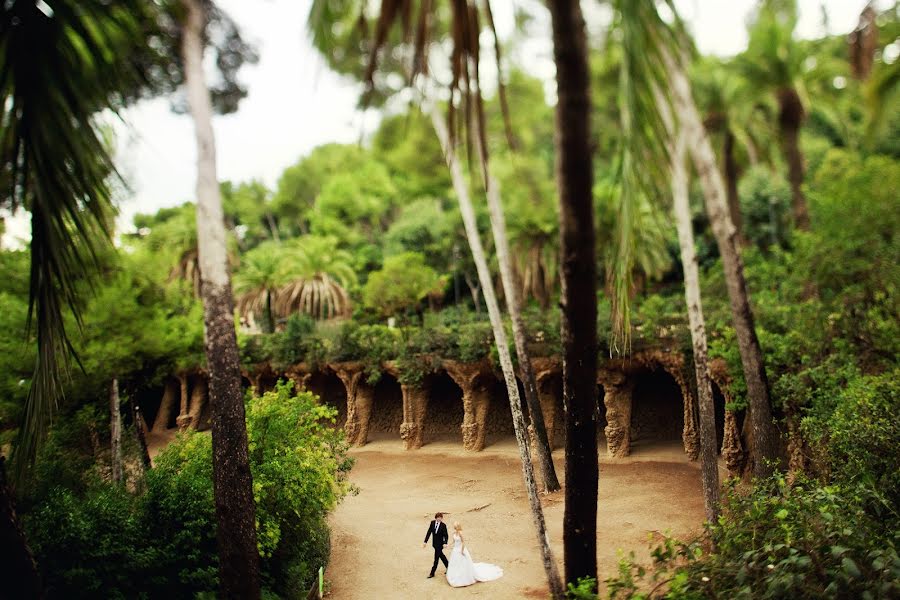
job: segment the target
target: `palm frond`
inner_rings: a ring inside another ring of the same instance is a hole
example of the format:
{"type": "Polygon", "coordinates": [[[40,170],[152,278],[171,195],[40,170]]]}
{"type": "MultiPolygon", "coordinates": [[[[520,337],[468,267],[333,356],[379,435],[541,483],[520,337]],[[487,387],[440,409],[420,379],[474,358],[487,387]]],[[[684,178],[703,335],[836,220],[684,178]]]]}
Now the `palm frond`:
{"type": "Polygon", "coordinates": [[[104,109],[117,110],[126,99],[137,96],[146,83],[130,49],[143,44],[152,4],[132,0],[111,5],[101,0],[52,2],[52,9],[32,2],[6,2],[0,5],[0,120],[0,160],[10,175],[10,188],[1,201],[10,208],[23,207],[32,214],[32,256],[28,330],[36,332],[38,355],[16,451],[16,473],[19,480],[27,472],[63,392],[63,377],[72,347],[62,313],[68,308],[79,322],[79,281],[91,281],[91,271],[101,248],[108,244],[112,217],[109,178],[116,176],[112,159],[94,116],[104,109]]]}
{"type": "Polygon", "coordinates": [[[632,292],[637,232],[641,219],[640,210],[654,210],[667,196],[668,169],[667,132],[656,106],[654,89],[667,90],[663,52],[681,55],[675,33],[660,19],[654,0],[620,0],[616,3],[618,28],[621,33],[622,63],[619,73],[619,107],[621,138],[617,162],[617,177],[619,189],[614,253],[611,268],[607,271],[612,291],[612,328],[611,351],[629,352],[631,339],[630,298],[632,292]]]}

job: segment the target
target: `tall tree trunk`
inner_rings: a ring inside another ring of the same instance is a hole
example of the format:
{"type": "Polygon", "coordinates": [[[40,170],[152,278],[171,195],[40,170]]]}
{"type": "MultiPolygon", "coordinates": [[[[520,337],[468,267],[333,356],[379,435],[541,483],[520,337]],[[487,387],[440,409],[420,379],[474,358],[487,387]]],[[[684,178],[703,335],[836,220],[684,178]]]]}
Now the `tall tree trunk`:
{"type": "Polygon", "coordinates": [[[111,464],[112,480],[117,483],[121,483],[123,479],[123,462],[121,442],[121,429],[122,425],[120,407],[118,379],[114,377],[110,383],[109,390],[110,427],[111,439],[111,464]]]}
{"type": "Polygon", "coordinates": [[[806,199],[802,191],[802,186],[805,174],[804,160],[799,145],[800,127],[804,117],[804,109],[801,101],[795,89],[791,87],[778,89],[779,115],[779,126],[780,140],[785,158],[788,164],[788,177],[792,194],[792,206],[795,225],[798,229],[806,231],[810,230],[810,223],[806,199]]]}
{"type": "Polygon", "coordinates": [[[727,197],[730,217],[735,228],[738,241],[741,247],[747,247],[747,240],[743,232],[743,223],[738,190],[739,170],[735,155],[735,138],[729,127],[726,124],[724,135],[724,145],[723,149],[724,169],[727,197]]]}
{"type": "Polygon", "coordinates": [[[202,0],[183,0],[186,11],[182,51],[188,100],[196,131],[198,176],[197,183],[197,226],[204,312],[207,363],[210,376],[210,399],[212,408],[213,480],[219,554],[219,597],[229,599],[255,599],[260,597],[260,578],[251,472],[249,464],[245,415],[241,386],[240,366],[233,313],[233,298],[228,270],[223,212],[217,179],[211,103],[203,72],[203,44],[206,19],[202,0]]]}
{"type": "Polygon", "coordinates": [[[17,518],[12,490],[8,483],[5,465],[5,457],[0,456],[0,548],[3,548],[3,558],[0,562],[0,579],[3,583],[3,597],[16,598],[43,598],[43,592],[40,577],[33,555],[17,518]]]}
{"type": "Polygon", "coordinates": [[[564,544],[565,580],[571,584],[584,577],[597,578],[597,554],[596,537],[599,470],[597,444],[597,282],[593,202],[593,173],[590,118],[591,108],[585,25],[578,0],[548,0],[552,23],[557,88],[556,125],[556,175],[559,197],[561,292],[561,334],[563,350],[563,395],[566,411],[564,544]]]}
{"type": "Polygon", "coordinates": [[[469,244],[473,257],[492,328],[508,393],[514,428],[521,460],[525,483],[551,596],[555,600],[564,600],[565,593],[549,543],[545,520],[539,498],[530,455],[525,422],[520,403],[517,384],[508,347],[506,334],[487,262],[478,231],[474,209],[469,196],[468,187],[460,165],[455,147],[451,143],[447,127],[437,109],[431,108],[431,117],[434,128],[443,149],[459,204],[469,244]]]}
{"type": "Polygon", "coordinates": [[[766,476],[772,471],[767,461],[776,458],[777,454],[768,384],[761,350],[756,332],[740,255],[736,241],[735,230],[728,213],[725,190],[708,135],[703,126],[684,69],[669,56],[666,60],[671,79],[676,112],[681,118],[689,149],[703,189],[707,213],[717,244],[722,261],[732,314],[747,390],[752,440],[750,459],[753,475],[766,476]]]}
{"type": "Polygon", "coordinates": [[[275,323],[273,310],[272,305],[272,294],[270,290],[266,290],[266,314],[265,333],[273,333],[275,330],[275,323]]]}
{"type": "Polygon", "coordinates": [[[179,392],[174,380],[168,377],[165,383],[163,396],[160,402],[160,406],[155,418],[151,431],[158,432],[166,430],[169,422],[171,418],[171,414],[175,404],[176,396],[179,392]]]}
{"type": "Polygon", "coordinates": [[[708,368],[707,343],[699,280],[699,270],[696,255],[689,200],[689,187],[688,172],[685,164],[688,140],[684,133],[675,123],[669,102],[656,90],[656,105],[668,131],[670,142],[668,146],[671,163],[671,185],[673,200],[673,211],[677,229],[684,276],[685,298],[689,320],[699,404],[701,481],[703,490],[706,518],[709,523],[716,523],[719,511],[719,487],[714,404],[708,368]]]}
{"type": "Polygon", "coordinates": [[[273,216],[271,212],[267,210],[265,213],[265,215],[269,229],[273,239],[277,243],[281,243],[280,237],[277,226],[274,220],[273,216]]]}
{"type": "MultiPolygon", "coordinates": [[[[531,420],[545,490],[550,493],[561,489],[554,467],[552,455],[538,393],[536,378],[526,343],[526,328],[522,317],[520,300],[511,262],[504,214],[499,189],[499,185],[490,172],[484,123],[482,119],[477,125],[479,138],[476,143],[485,186],[490,220],[500,273],[503,293],[511,320],[515,347],[523,377],[525,396],[531,420]]],[[[483,113],[479,104],[479,120],[483,118],[483,113]]]]}

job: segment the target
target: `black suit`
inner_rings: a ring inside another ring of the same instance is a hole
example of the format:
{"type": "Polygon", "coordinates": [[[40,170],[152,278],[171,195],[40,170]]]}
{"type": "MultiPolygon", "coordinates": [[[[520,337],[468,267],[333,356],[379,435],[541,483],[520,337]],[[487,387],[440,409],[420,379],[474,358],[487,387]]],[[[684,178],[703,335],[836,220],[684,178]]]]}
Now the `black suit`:
{"type": "Polygon", "coordinates": [[[443,553],[443,546],[448,543],[449,537],[446,525],[442,522],[435,528],[437,521],[433,519],[430,524],[423,543],[427,543],[430,536],[432,539],[432,543],[434,550],[434,560],[430,575],[433,576],[436,570],[439,560],[442,561],[446,569],[448,565],[448,561],[446,557],[443,553]]]}

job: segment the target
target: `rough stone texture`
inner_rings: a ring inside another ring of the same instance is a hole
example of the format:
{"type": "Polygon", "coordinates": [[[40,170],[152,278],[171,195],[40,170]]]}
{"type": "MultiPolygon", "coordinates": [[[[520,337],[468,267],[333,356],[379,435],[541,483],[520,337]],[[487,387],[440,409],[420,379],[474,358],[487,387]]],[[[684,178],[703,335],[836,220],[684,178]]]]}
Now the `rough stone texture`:
{"type": "Polygon", "coordinates": [[[639,373],[628,376],[636,382],[632,393],[631,436],[632,442],[639,440],[661,440],[666,441],[683,440],[684,420],[681,392],[677,385],[665,371],[655,370],[648,372],[639,373]]]}
{"type": "MultiPolygon", "coordinates": [[[[487,405],[484,421],[484,433],[489,436],[514,436],[515,432],[507,389],[503,381],[494,377],[481,378],[480,382],[486,392],[487,405]]],[[[523,411],[523,416],[528,412],[525,403],[524,394],[520,388],[519,400],[523,411]]]]}
{"type": "Polygon", "coordinates": [[[190,397],[190,406],[188,415],[183,427],[179,424],[180,429],[188,428],[195,429],[199,429],[201,422],[201,418],[206,408],[208,397],[208,386],[207,377],[201,373],[192,378],[193,382],[190,397]]]}
{"type": "Polygon", "coordinates": [[[320,369],[315,367],[311,368],[305,362],[291,367],[284,374],[294,382],[296,391],[302,390],[311,392],[317,396],[321,403],[337,410],[337,415],[335,421],[337,427],[344,428],[347,420],[348,407],[346,387],[334,371],[326,366],[320,369]]]}
{"type": "Polygon", "coordinates": [[[721,452],[730,476],[738,476],[743,470],[746,460],[746,456],[741,444],[736,415],[733,411],[725,411],[725,418],[724,438],[721,452]]]}
{"type": "Polygon", "coordinates": [[[390,433],[398,436],[404,415],[402,389],[400,385],[392,375],[385,373],[374,387],[373,392],[373,401],[369,425],[369,431],[383,433],[390,433]]]}
{"type": "Polygon", "coordinates": [[[462,427],[464,419],[464,412],[463,391],[447,373],[441,372],[428,379],[428,387],[427,412],[423,414],[423,418],[421,422],[424,437],[426,441],[435,437],[450,438],[462,441],[462,427]]]}
{"type": "Polygon", "coordinates": [[[608,456],[613,457],[626,457],[630,452],[630,428],[631,424],[632,396],[634,381],[620,371],[602,369],[598,371],[598,382],[603,385],[607,424],[605,428],[608,456]]]}
{"type": "Polygon", "coordinates": [[[448,374],[463,391],[463,417],[462,432],[464,449],[472,451],[479,451],[484,448],[485,434],[485,428],[490,400],[489,390],[485,383],[493,376],[486,361],[482,361],[475,363],[462,363],[454,361],[444,361],[444,367],[448,374]]]}
{"type": "Polygon", "coordinates": [[[420,386],[402,384],[401,389],[403,405],[403,421],[400,427],[400,435],[404,442],[404,446],[407,450],[421,448],[424,443],[424,425],[427,409],[430,389],[427,383],[420,386]]]}
{"type": "Polygon", "coordinates": [[[358,362],[346,362],[329,365],[344,384],[347,396],[347,419],[344,427],[349,443],[354,446],[363,446],[367,441],[370,420],[373,401],[374,389],[366,383],[362,364],[358,362]]]}
{"type": "Polygon", "coordinates": [[[564,411],[562,405],[561,372],[556,368],[547,368],[539,370],[536,367],[536,375],[539,399],[547,432],[548,440],[551,450],[563,445],[565,432],[564,411]]]}
{"type": "MultiPolygon", "coordinates": [[[[418,385],[399,384],[397,366],[390,362],[383,364],[385,374],[375,386],[366,384],[363,363],[352,361],[314,367],[302,363],[289,367],[281,376],[292,379],[297,390],[308,390],[316,394],[322,402],[337,409],[337,426],[344,428],[349,442],[356,446],[365,445],[370,431],[399,435],[406,449],[421,448],[431,436],[459,436],[466,450],[480,451],[492,435],[513,435],[513,426],[505,387],[487,360],[474,363],[443,361],[418,385]]],[[[660,350],[639,351],[628,358],[607,361],[598,371],[597,379],[603,403],[598,403],[598,436],[604,436],[608,454],[613,457],[624,457],[630,453],[632,441],[642,436],[663,439],[682,438],[686,452],[693,459],[699,449],[696,406],[682,354],[660,350]],[[684,408],[672,406],[674,391],[671,384],[660,381],[661,371],[669,375],[678,386],[684,408]]],[[[565,443],[565,408],[562,395],[560,365],[556,358],[539,358],[532,361],[537,378],[539,397],[551,447],[556,449],[565,443]]],[[[177,421],[181,427],[202,427],[209,410],[206,372],[179,373],[184,383],[186,413],[177,421]]],[[[725,418],[722,451],[730,470],[740,467],[744,458],[740,434],[740,414],[725,418]]],[[[267,364],[260,364],[244,370],[243,377],[263,391],[280,377],[267,364]]],[[[177,395],[177,386],[173,378],[172,395],[177,395]]],[[[712,379],[717,386],[724,388],[721,380],[712,379]]]]}
{"type": "MultiPolygon", "coordinates": [[[[747,464],[746,443],[742,438],[738,416],[734,411],[726,411],[724,437],[721,452],[731,476],[738,476],[742,475],[747,464]]],[[[731,383],[727,365],[724,360],[717,358],[709,361],[709,371],[710,377],[724,397],[727,404],[733,401],[728,391],[731,383]]]]}

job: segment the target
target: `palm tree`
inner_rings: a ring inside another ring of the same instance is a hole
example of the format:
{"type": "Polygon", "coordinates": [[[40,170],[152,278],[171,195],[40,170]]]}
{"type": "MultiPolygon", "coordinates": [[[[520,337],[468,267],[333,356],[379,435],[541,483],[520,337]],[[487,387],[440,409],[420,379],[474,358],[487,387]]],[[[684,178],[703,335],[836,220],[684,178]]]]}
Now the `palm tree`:
{"type": "Polygon", "coordinates": [[[451,139],[443,116],[435,109],[431,112],[433,125],[444,149],[468,239],[483,292],[507,389],[526,487],[538,537],[552,598],[562,600],[565,594],[550,547],[543,513],[537,491],[528,445],[526,429],[504,326],[487,261],[481,242],[473,206],[468,194],[468,186],[460,164],[455,144],[451,139]]]}
{"type": "Polygon", "coordinates": [[[743,221],[738,194],[738,182],[746,164],[753,165],[770,158],[768,151],[770,134],[770,126],[767,107],[758,103],[746,80],[716,59],[704,59],[698,68],[694,69],[692,81],[698,101],[704,112],[704,125],[709,133],[716,136],[717,145],[721,150],[722,169],[725,180],[730,215],[742,247],[748,243],[743,231],[743,221]]]}
{"type": "Polygon", "coordinates": [[[722,261],[732,314],[732,321],[736,334],[746,382],[752,440],[750,445],[751,467],[756,476],[765,476],[771,472],[770,460],[776,457],[776,442],[773,429],[769,388],[761,349],[756,331],[735,230],[729,216],[725,188],[707,132],[704,128],[682,63],[667,52],[663,57],[671,82],[672,101],[681,121],[689,150],[703,189],[707,213],[722,261]]]}
{"type": "MultiPolygon", "coordinates": [[[[558,576],[546,535],[543,513],[537,494],[520,405],[517,385],[505,343],[506,338],[486,261],[474,218],[474,213],[456,153],[456,128],[479,128],[475,139],[482,156],[486,156],[482,100],[478,78],[479,35],[480,31],[477,7],[454,2],[451,7],[453,49],[451,56],[453,79],[450,85],[449,130],[436,110],[431,108],[432,123],[441,142],[463,217],[467,237],[484,294],[502,364],[506,353],[510,369],[503,368],[523,466],[523,472],[549,585],[554,598],[562,598],[564,591],[558,576]],[[456,121],[457,101],[465,107],[463,111],[469,117],[474,110],[479,113],[478,120],[456,121]],[[471,224],[467,221],[471,212],[471,224]]],[[[363,76],[368,88],[366,96],[370,99],[378,92],[374,83],[379,53],[386,44],[394,22],[399,19],[404,23],[400,43],[408,42],[413,45],[412,68],[402,69],[409,81],[427,73],[427,57],[435,31],[432,23],[433,7],[424,1],[419,8],[414,34],[408,17],[412,14],[412,6],[408,5],[400,11],[392,0],[386,0],[381,7],[363,76]]],[[[361,7],[350,0],[349,7],[333,3],[315,2],[311,8],[310,21],[314,43],[327,57],[336,45],[331,21],[351,14],[360,15],[361,7]],[[335,16],[337,8],[348,10],[335,16]],[[333,19],[322,19],[327,14],[333,19]]],[[[553,468],[545,428],[535,426],[536,431],[544,430],[542,457],[546,461],[545,474],[553,468]]],[[[533,423],[544,419],[535,393],[531,412],[533,423]]],[[[341,60],[332,60],[332,65],[341,68],[341,60]]],[[[546,486],[552,490],[553,480],[548,479],[546,486]]],[[[527,354],[519,356],[523,363],[527,361],[527,354]]],[[[489,15],[489,6],[485,5],[485,13],[489,15]]]]}
{"type": "Polygon", "coordinates": [[[788,179],[791,185],[793,210],[795,224],[799,229],[808,230],[810,225],[807,204],[802,188],[805,174],[804,158],[799,145],[800,129],[806,117],[806,109],[801,98],[802,76],[806,56],[793,37],[797,19],[796,0],[762,0],[754,20],[750,25],[748,48],[738,59],[738,65],[753,90],[774,92],[778,106],[777,124],[782,151],[788,166],[788,179]]]}
{"type": "Polygon", "coordinates": [[[564,544],[565,581],[573,584],[583,577],[597,578],[597,512],[599,468],[597,446],[597,398],[596,373],[598,353],[597,336],[597,279],[593,199],[593,162],[592,158],[590,81],[585,24],[578,0],[548,0],[552,26],[557,89],[556,122],[556,176],[559,200],[561,291],[561,335],[563,351],[563,394],[566,413],[564,544]]]}
{"type": "MultiPolygon", "coordinates": [[[[80,282],[91,279],[99,257],[108,246],[112,220],[110,177],[115,171],[108,147],[95,116],[106,109],[114,112],[143,94],[151,92],[144,62],[131,60],[143,50],[156,21],[156,5],[136,0],[125,0],[112,9],[104,0],[59,1],[54,3],[4,2],[0,7],[0,170],[5,187],[0,204],[5,209],[23,208],[31,213],[31,257],[28,330],[34,327],[38,353],[15,450],[15,479],[23,482],[51,422],[56,405],[63,392],[63,376],[72,346],[62,313],[69,308],[80,325],[80,282]]],[[[0,505],[4,548],[12,550],[9,565],[23,575],[3,578],[16,584],[23,597],[38,597],[40,585],[33,559],[17,523],[5,471],[0,464],[0,505]]]]}
{"type": "Polygon", "coordinates": [[[197,145],[197,227],[202,296],[204,309],[207,364],[210,374],[210,401],[212,409],[213,477],[218,539],[220,596],[226,598],[260,598],[259,556],[256,539],[254,502],[248,452],[245,416],[241,386],[240,363],[233,317],[233,300],[228,270],[224,217],[216,171],[215,144],[212,126],[212,104],[203,69],[203,57],[208,17],[204,0],[182,0],[185,13],[182,25],[182,56],[189,108],[194,121],[197,145]]]}
{"type": "MultiPolygon", "coordinates": [[[[762,354],[756,332],[734,226],[731,221],[727,204],[725,188],[709,136],[703,125],[686,72],[685,61],[679,60],[686,35],[677,15],[673,28],[663,23],[652,0],[633,2],[621,0],[617,6],[623,32],[625,63],[622,70],[622,128],[625,144],[622,160],[623,194],[635,196],[633,201],[623,201],[624,210],[620,226],[624,233],[619,243],[624,246],[634,237],[635,222],[633,209],[640,194],[650,198],[666,197],[659,189],[669,179],[668,170],[657,166],[671,164],[666,145],[659,142],[670,138],[660,107],[671,101],[680,125],[703,190],[707,213],[721,257],[748,393],[751,442],[751,465],[755,475],[764,476],[770,472],[770,462],[777,454],[772,421],[769,391],[762,354]],[[657,90],[669,90],[659,101],[657,90]],[[667,150],[662,159],[659,153],[661,148],[667,150]]],[[[632,255],[627,249],[620,253],[627,258],[620,267],[627,276],[632,255]]],[[[628,298],[619,288],[614,299],[628,298]]],[[[620,275],[616,281],[628,280],[620,275]]]]}
{"type": "Polygon", "coordinates": [[[275,303],[275,313],[282,317],[298,312],[305,313],[316,319],[326,319],[350,316],[351,304],[348,289],[356,283],[356,276],[352,267],[353,259],[349,252],[338,248],[337,239],[333,237],[308,235],[299,239],[293,247],[287,245],[278,278],[282,283],[277,292],[275,303]]]}
{"type": "Polygon", "coordinates": [[[667,146],[671,163],[671,186],[673,202],[673,214],[677,227],[684,279],[685,297],[693,349],[693,358],[699,401],[701,478],[707,522],[713,524],[717,522],[719,511],[719,490],[714,405],[708,366],[707,341],[700,289],[698,268],[689,200],[689,179],[685,162],[687,153],[687,137],[676,127],[669,102],[656,87],[656,103],[659,112],[665,123],[669,138],[667,146]]]}
{"type": "Polygon", "coordinates": [[[263,329],[265,333],[273,333],[275,325],[275,314],[273,310],[273,304],[276,300],[280,282],[281,258],[279,254],[280,245],[274,242],[266,242],[249,251],[242,257],[240,270],[235,274],[235,291],[238,295],[236,306],[239,313],[245,316],[262,314],[264,316],[263,329]]]}

